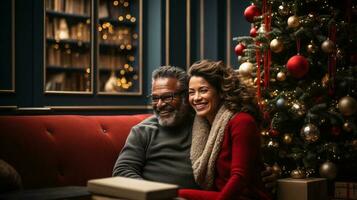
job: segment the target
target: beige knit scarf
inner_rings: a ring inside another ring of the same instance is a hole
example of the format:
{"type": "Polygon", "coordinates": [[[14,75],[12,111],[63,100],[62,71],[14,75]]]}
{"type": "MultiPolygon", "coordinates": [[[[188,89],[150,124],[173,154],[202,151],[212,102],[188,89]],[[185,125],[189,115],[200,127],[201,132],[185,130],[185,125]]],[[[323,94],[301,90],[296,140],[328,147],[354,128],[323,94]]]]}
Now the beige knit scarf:
{"type": "Polygon", "coordinates": [[[233,113],[224,106],[221,106],[216,115],[212,124],[211,130],[209,124],[207,120],[203,118],[196,115],[194,120],[192,132],[192,142],[190,156],[192,164],[194,177],[196,182],[204,189],[211,189],[213,185],[215,177],[215,166],[216,160],[220,151],[221,147],[226,126],[229,121],[232,117],[233,113]]]}

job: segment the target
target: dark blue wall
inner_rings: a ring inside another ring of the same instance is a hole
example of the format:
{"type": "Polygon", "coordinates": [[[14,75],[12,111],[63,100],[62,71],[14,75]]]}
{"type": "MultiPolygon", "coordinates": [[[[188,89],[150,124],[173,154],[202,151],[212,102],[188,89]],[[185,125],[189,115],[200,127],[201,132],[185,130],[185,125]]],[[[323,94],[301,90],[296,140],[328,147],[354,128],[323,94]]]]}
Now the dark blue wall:
{"type": "MultiPolygon", "coordinates": [[[[65,95],[43,94],[43,1],[31,0],[16,0],[15,7],[16,30],[14,35],[15,41],[16,93],[6,93],[0,92],[0,113],[23,114],[19,111],[4,109],[10,106],[25,107],[64,106],[137,106],[145,107],[149,104],[146,96],[150,93],[151,85],[151,72],[156,68],[167,63],[165,34],[166,0],[143,0],[143,94],[139,96],[123,96],[87,95],[65,95]]],[[[226,47],[227,43],[226,32],[226,0],[204,0],[202,5],[200,0],[191,0],[191,25],[190,64],[202,58],[200,54],[200,5],[204,6],[204,59],[226,60],[226,47]]],[[[169,42],[170,46],[169,53],[169,64],[186,69],[186,47],[186,21],[187,17],[186,0],[169,0],[169,42]]],[[[231,24],[232,36],[247,35],[250,28],[249,24],[245,21],[242,14],[244,9],[248,6],[248,2],[231,0],[231,24]]],[[[0,36],[1,45],[0,52],[2,62],[0,67],[2,85],[7,85],[11,80],[8,67],[11,60],[11,44],[8,40],[8,32],[4,31],[0,36]]],[[[68,111],[53,111],[44,113],[56,114],[68,113],[77,114],[111,114],[134,113],[150,112],[150,109],[133,109],[99,110],[101,109],[77,110],[73,109],[68,111]]],[[[7,8],[1,14],[3,23],[11,24],[11,9],[7,8]]],[[[236,65],[236,59],[233,53],[234,43],[232,41],[231,62],[236,65]]],[[[7,7],[11,4],[11,0],[5,0],[7,7]]],[[[43,113],[31,111],[24,113],[43,113]]],[[[11,30],[10,24],[5,30],[11,30]]]]}
{"type": "MultiPolygon", "coordinates": [[[[232,37],[245,36],[249,35],[250,27],[250,23],[246,21],[243,15],[245,8],[249,6],[251,2],[247,1],[237,1],[231,0],[231,31],[232,37]]],[[[232,66],[237,67],[238,63],[237,61],[237,57],[234,53],[233,49],[238,44],[234,41],[232,41],[231,50],[232,48],[231,55],[231,62],[232,66]]]]}
{"type": "Polygon", "coordinates": [[[147,57],[146,62],[147,64],[143,67],[148,69],[146,74],[144,76],[146,77],[146,81],[144,85],[144,88],[147,94],[149,94],[151,89],[151,72],[156,68],[161,65],[162,57],[161,49],[162,45],[162,37],[163,37],[161,29],[163,25],[164,21],[162,18],[162,9],[163,9],[161,4],[162,0],[151,0],[147,5],[147,12],[144,12],[145,18],[147,25],[146,29],[147,31],[145,34],[147,39],[146,42],[147,45],[143,48],[146,52],[147,57]]]}

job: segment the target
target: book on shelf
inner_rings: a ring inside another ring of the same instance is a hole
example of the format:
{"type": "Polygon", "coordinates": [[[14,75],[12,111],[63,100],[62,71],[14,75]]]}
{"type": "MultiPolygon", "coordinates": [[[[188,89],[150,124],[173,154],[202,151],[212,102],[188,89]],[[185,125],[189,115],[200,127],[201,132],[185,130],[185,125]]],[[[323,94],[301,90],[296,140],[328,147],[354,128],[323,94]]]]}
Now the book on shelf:
{"type": "Polygon", "coordinates": [[[72,14],[77,14],[82,15],[87,14],[86,11],[86,6],[87,2],[84,0],[66,0],[65,5],[65,7],[64,12],[72,14]]]}
{"type": "Polygon", "coordinates": [[[99,18],[107,18],[109,17],[108,6],[106,1],[102,1],[102,0],[99,2],[99,15],[98,13],[99,18]]]}
{"type": "Polygon", "coordinates": [[[47,48],[46,59],[46,64],[49,66],[56,66],[66,68],[70,67],[68,68],[74,69],[72,68],[81,69],[85,69],[89,67],[90,67],[90,53],[88,52],[78,53],[80,52],[66,50],[66,51],[60,50],[62,49],[57,49],[52,46],[48,46],[47,48]]]}
{"type": "Polygon", "coordinates": [[[64,0],[54,0],[53,6],[53,10],[59,12],[63,12],[64,10],[64,0]]]}
{"type": "Polygon", "coordinates": [[[110,55],[100,54],[99,59],[99,65],[101,69],[116,69],[124,66],[126,62],[126,60],[124,56],[118,55],[110,55]]]}
{"type": "Polygon", "coordinates": [[[51,22],[47,16],[46,15],[45,21],[46,19],[46,38],[54,38],[54,32],[53,32],[54,30],[52,20],[51,22]]]}
{"type": "Polygon", "coordinates": [[[53,46],[48,46],[47,49],[46,60],[47,65],[51,65],[56,66],[61,65],[61,51],[59,49],[55,49],[53,46]]]}
{"type": "Polygon", "coordinates": [[[84,0],[77,0],[72,2],[75,4],[73,5],[74,9],[73,7],[74,11],[73,12],[77,14],[85,14],[85,9],[84,0]]]}
{"type": "Polygon", "coordinates": [[[73,24],[70,28],[70,38],[74,40],[85,41],[90,41],[90,34],[89,25],[85,24],[81,22],[77,23],[79,24],[73,24]]]}
{"type": "Polygon", "coordinates": [[[45,1],[46,9],[47,10],[53,10],[54,7],[53,2],[55,1],[51,0],[47,0],[45,1]]]}
{"type": "Polygon", "coordinates": [[[88,0],[85,1],[84,10],[84,14],[86,15],[90,15],[91,13],[91,8],[90,1],[88,0]]]}
{"type": "Polygon", "coordinates": [[[46,10],[52,10],[56,12],[62,12],[72,14],[85,15],[89,15],[91,10],[90,1],[88,0],[46,0],[46,10]]]}
{"type": "Polygon", "coordinates": [[[171,199],[176,197],[177,195],[178,186],[176,185],[143,180],[121,177],[111,177],[109,178],[95,179],[87,181],[87,187],[89,192],[96,194],[136,200],[150,200],[171,199]]]}
{"type": "Polygon", "coordinates": [[[65,77],[65,73],[58,73],[56,74],[47,74],[46,87],[46,91],[62,91],[66,88],[64,88],[65,77]]]}
{"type": "Polygon", "coordinates": [[[74,10],[74,1],[76,0],[66,0],[65,8],[65,12],[68,13],[75,13],[74,10]]]}

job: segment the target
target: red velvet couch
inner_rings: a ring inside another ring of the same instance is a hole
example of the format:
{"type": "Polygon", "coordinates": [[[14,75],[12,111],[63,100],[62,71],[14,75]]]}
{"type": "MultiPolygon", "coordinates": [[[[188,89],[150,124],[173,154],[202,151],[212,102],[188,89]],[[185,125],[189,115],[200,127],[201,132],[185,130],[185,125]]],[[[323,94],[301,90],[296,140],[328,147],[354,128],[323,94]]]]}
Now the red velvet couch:
{"type": "Polygon", "coordinates": [[[131,128],[133,126],[149,116],[149,114],[143,114],[139,115],[99,116],[64,115],[38,116],[0,116],[0,158],[12,165],[20,173],[24,189],[74,185],[81,186],[86,185],[87,180],[91,179],[111,176],[113,167],[119,153],[125,142],[131,128]]]}

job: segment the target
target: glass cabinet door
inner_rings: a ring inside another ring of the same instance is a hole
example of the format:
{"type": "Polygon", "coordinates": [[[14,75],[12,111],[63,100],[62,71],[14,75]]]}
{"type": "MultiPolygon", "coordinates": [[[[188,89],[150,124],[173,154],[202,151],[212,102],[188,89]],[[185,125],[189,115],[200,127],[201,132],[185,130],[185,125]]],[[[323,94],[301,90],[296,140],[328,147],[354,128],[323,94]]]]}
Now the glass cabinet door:
{"type": "Polygon", "coordinates": [[[98,19],[97,23],[98,39],[97,51],[98,55],[97,60],[97,78],[98,82],[97,85],[99,94],[138,95],[142,94],[141,68],[142,52],[141,48],[142,12],[142,4],[141,0],[99,0],[97,14],[98,19]]]}
{"type": "Polygon", "coordinates": [[[92,20],[92,10],[93,4],[92,0],[45,0],[45,15],[44,38],[44,49],[45,53],[44,64],[44,83],[45,93],[92,93],[93,84],[92,77],[93,68],[92,67],[92,28],[91,24],[92,20]]]}
{"type": "Polygon", "coordinates": [[[15,50],[14,43],[14,25],[15,27],[14,18],[14,9],[15,1],[10,0],[6,0],[1,2],[0,11],[1,14],[0,21],[2,27],[0,33],[0,92],[15,92],[15,83],[14,54],[15,50]]]}

